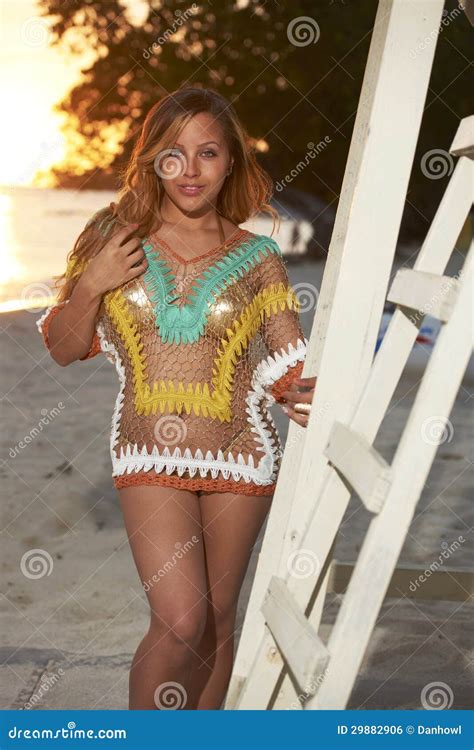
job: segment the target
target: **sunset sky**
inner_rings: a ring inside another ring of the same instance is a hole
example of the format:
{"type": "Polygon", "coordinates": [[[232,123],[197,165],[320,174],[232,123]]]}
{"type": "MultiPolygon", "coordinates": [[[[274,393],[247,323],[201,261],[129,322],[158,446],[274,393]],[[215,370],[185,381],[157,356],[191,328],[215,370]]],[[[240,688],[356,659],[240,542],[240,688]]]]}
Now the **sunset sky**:
{"type": "MultiPolygon", "coordinates": [[[[55,162],[60,161],[64,153],[64,144],[60,129],[61,118],[52,111],[53,107],[78,80],[81,66],[91,63],[92,59],[67,56],[56,47],[51,49],[48,22],[40,16],[35,0],[1,0],[0,5],[0,53],[1,65],[0,78],[3,103],[3,116],[0,121],[1,149],[0,172],[0,184],[28,185],[37,170],[46,168],[55,162]]],[[[137,14],[143,11],[143,0],[125,0],[124,7],[137,14]]]]}

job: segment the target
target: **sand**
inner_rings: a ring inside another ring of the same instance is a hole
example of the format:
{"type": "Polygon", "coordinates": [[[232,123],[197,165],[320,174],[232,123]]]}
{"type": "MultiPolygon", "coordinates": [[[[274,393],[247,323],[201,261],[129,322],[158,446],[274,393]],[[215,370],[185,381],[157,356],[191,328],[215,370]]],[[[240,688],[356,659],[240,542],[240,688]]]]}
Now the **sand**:
{"type": "MultiPolygon", "coordinates": [[[[1,708],[23,708],[40,690],[36,708],[127,708],[128,668],[132,655],[147,627],[147,603],[132,558],[112,480],[109,447],[110,420],[119,383],[113,366],[102,355],[61,369],[46,352],[34,323],[41,312],[21,311],[2,315],[3,343],[2,391],[4,395],[1,472],[3,493],[2,512],[2,667],[1,708]],[[43,551],[50,573],[34,580],[21,571],[22,555],[35,548],[43,551]],[[41,418],[49,422],[40,430],[41,418]]],[[[454,693],[453,709],[469,707],[469,662],[472,657],[472,638],[468,626],[472,621],[472,609],[461,601],[415,601],[402,596],[386,599],[348,708],[419,708],[422,688],[432,681],[444,681],[454,693]]],[[[440,447],[399,562],[424,568],[440,555],[442,542],[451,543],[462,534],[466,542],[461,544],[448,563],[456,569],[471,567],[472,461],[472,383],[465,379],[451,416],[454,428],[453,439],[440,447]]],[[[414,373],[403,378],[375,445],[389,461],[394,452],[416,390],[414,373]]],[[[352,499],[337,542],[336,559],[350,562],[356,558],[369,518],[357,499],[352,499]]],[[[255,547],[240,598],[238,624],[240,628],[260,548],[261,535],[255,547]]],[[[291,270],[292,282],[303,282],[310,270],[315,284],[319,285],[322,269],[301,265],[291,270]]],[[[341,597],[330,595],[323,619],[323,633],[327,636],[341,597]]],[[[287,419],[278,407],[272,409],[283,439],[286,435],[287,419]]],[[[309,308],[302,317],[308,336],[314,309],[309,308]]]]}

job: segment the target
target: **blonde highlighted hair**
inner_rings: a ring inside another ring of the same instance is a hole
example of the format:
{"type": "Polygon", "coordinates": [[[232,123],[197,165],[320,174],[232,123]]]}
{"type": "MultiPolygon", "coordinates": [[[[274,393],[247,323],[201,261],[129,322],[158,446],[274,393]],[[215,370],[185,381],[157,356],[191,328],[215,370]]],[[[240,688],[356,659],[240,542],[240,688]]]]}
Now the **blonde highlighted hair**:
{"type": "Polygon", "coordinates": [[[136,234],[144,238],[152,231],[159,229],[161,222],[160,206],[165,192],[161,179],[155,170],[155,159],[172,148],[179,134],[192,117],[202,112],[208,112],[219,122],[233,162],[232,172],[226,178],[218,196],[216,210],[221,216],[238,225],[248,220],[260,212],[269,213],[273,219],[273,231],[279,214],[269,203],[273,190],[273,183],[267,172],[258,164],[251,141],[231,104],[220,94],[210,89],[185,86],[163,98],[152,107],[146,117],[128,164],[120,175],[122,186],[119,190],[117,203],[112,203],[95,214],[78,237],[68,257],[68,265],[65,273],[56,279],[59,286],[58,301],[69,299],[76,283],[88,260],[98,253],[111,237],[113,230],[132,223],[139,224],[136,234]]]}

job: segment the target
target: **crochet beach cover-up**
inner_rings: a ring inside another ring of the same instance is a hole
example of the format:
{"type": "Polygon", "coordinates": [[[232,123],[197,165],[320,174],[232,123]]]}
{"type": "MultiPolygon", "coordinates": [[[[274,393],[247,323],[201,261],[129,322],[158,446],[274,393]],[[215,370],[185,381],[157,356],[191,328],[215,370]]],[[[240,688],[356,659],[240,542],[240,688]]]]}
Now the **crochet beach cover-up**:
{"type": "MultiPolygon", "coordinates": [[[[82,359],[89,359],[102,352],[115,367],[121,384],[113,412],[110,442],[113,481],[116,488],[145,484],[162,484],[178,488],[252,495],[271,495],[274,491],[283,453],[278,432],[268,407],[282,399],[281,394],[295,378],[301,376],[307,345],[300,322],[300,303],[288,278],[285,260],[276,240],[239,227],[226,242],[190,260],[185,260],[155,233],[141,241],[149,265],[142,275],[105,294],[96,318],[96,329],[89,352],[82,359]]],[[[35,323],[49,350],[48,328],[52,319],[67,301],[50,305],[35,323]]],[[[85,266],[80,269],[68,262],[67,277],[80,274],[85,266]]]]}

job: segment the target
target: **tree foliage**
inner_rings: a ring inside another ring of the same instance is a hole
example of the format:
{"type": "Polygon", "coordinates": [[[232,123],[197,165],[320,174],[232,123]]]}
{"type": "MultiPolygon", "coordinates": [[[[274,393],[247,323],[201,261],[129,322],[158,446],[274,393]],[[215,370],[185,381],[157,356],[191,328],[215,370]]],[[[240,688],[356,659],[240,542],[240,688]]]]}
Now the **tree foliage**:
{"type": "MultiPolygon", "coordinates": [[[[66,162],[53,170],[58,185],[91,188],[117,186],[117,172],[129,158],[134,139],[149,108],[165,94],[186,83],[212,87],[230,99],[249,133],[259,145],[262,163],[276,182],[284,180],[308,152],[311,143],[330,142],[291,182],[292,187],[317,195],[329,205],[337,204],[377,8],[377,0],[324,0],[299,0],[289,3],[234,2],[230,0],[211,0],[192,4],[181,0],[142,0],[136,3],[137,16],[117,0],[38,0],[42,15],[50,18],[54,43],[64,46],[72,55],[93,51],[95,59],[58,109],[67,114],[66,136],[70,147],[66,162]]],[[[420,159],[430,148],[448,150],[460,119],[469,114],[469,24],[462,11],[443,28],[439,36],[434,67],[408,197],[408,231],[412,234],[424,233],[446,184],[445,180],[428,180],[420,168],[420,159]]],[[[456,7],[455,1],[447,3],[447,11],[456,7]]]]}

